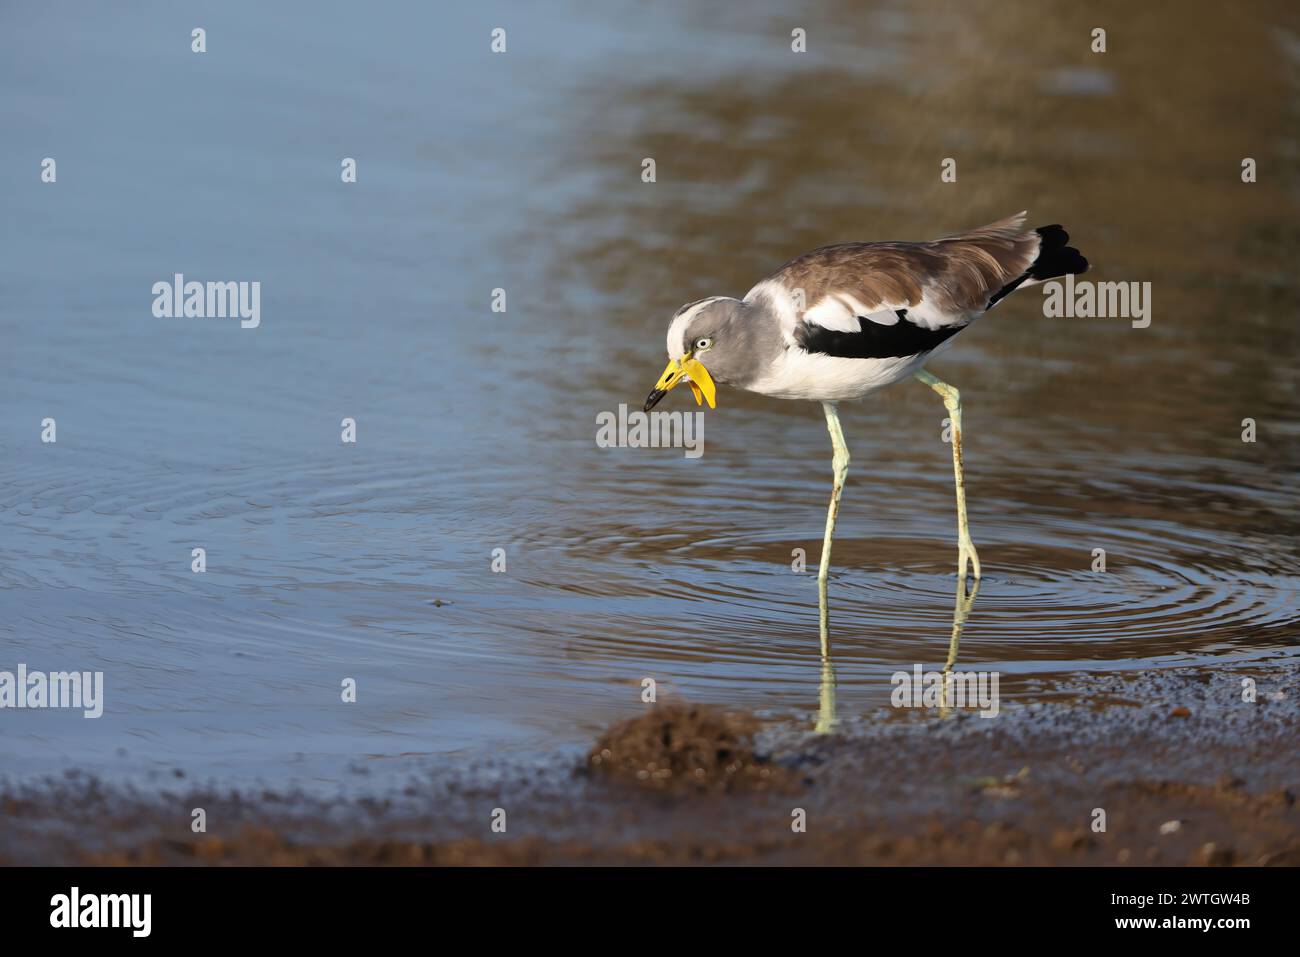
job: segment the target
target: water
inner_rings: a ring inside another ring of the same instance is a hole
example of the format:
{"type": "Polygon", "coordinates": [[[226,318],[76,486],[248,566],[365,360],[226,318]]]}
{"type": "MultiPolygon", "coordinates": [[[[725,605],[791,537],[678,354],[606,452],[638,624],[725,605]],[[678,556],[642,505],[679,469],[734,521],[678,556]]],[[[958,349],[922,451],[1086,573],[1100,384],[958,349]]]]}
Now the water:
{"type": "MultiPolygon", "coordinates": [[[[841,5],[793,16],[776,3],[710,18],[682,6],[318,7],[268,16],[250,3],[187,11],[163,3],[69,13],[26,2],[0,12],[4,254],[0,262],[0,669],[103,670],[108,702],[100,720],[49,710],[0,712],[0,752],[11,780],[78,767],[137,780],[147,771],[325,787],[464,757],[572,748],[638,706],[642,678],[656,678],[661,696],[720,702],[810,728],[824,699],[813,577],[790,570],[796,548],[815,569],[829,484],[829,445],[818,408],[722,390],[698,461],[672,449],[598,449],[596,414],[642,400],[663,366],[663,328],[678,304],[709,294],[739,294],[789,256],[840,239],[931,238],[1027,208],[1034,222],[1064,222],[1102,280],[1151,281],[1153,322],[1045,319],[1035,290],[1012,297],[933,367],[964,392],[970,521],[987,575],[961,638],[961,666],[1002,671],[1004,696],[1027,695],[1055,674],[1292,654],[1300,637],[1297,591],[1296,150],[1298,15],[1281,1],[1225,22],[1210,4],[1181,7],[1178,19],[1120,4],[1101,18],[1065,10],[1049,30],[1034,6],[995,19],[940,4],[841,5]],[[178,271],[192,279],[261,281],[262,323],[153,318],[151,286],[178,271]],[[1109,23],[1110,53],[1087,50],[1093,18],[1109,23]],[[809,30],[809,53],[789,52],[792,24],[809,30]],[[508,28],[508,54],[489,53],[493,26],[508,28]],[[1259,160],[1259,183],[1240,182],[1241,157],[1259,160]],[[358,159],[358,183],[339,183],[342,157],[358,159]],[[193,26],[208,29],[208,53],[189,52],[193,26]],[[958,182],[940,183],[939,161],[957,158],[958,182]],[[58,161],[57,184],[38,181],[44,156],[58,161]],[[57,419],[57,444],[39,442],[43,418],[57,419]],[[357,444],[340,442],[342,418],[357,419],[357,444]],[[190,572],[193,547],[207,549],[207,573],[190,572]],[[645,156],[657,159],[657,183],[639,178],[645,156]],[[505,315],[488,308],[496,287],[508,291],[505,315]],[[340,701],[343,679],[357,680],[357,703],[340,701]],[[1258,442],[1242,443],[1242,419],[1257,421],[1258,442]]],[[[831,597],[837,716],[872,721],[894,670],[943,664],[952,623],[955,524],[942,404],[914,383],[843,409],[853,463],[837,536],[831,597]]]]}

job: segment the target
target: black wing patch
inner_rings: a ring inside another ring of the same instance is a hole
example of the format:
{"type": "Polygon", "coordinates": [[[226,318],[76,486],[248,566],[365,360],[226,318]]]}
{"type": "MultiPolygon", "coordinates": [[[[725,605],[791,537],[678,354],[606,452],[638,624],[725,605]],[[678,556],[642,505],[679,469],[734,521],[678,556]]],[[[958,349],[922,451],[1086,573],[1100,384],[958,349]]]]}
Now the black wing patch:
{"type": "Polygon", "coordinates": [[[884,325],[863,317],[856,317],[861,331],[853,332],[837,331],[801,322],[794,331],[795,340],[807,352],[845,358],[881,358],[908,357],[928,352],[963,329],[965,325],[928,329],[906,319],[906,309],[896,310],[899,319],[896,324],[884,325]]]}

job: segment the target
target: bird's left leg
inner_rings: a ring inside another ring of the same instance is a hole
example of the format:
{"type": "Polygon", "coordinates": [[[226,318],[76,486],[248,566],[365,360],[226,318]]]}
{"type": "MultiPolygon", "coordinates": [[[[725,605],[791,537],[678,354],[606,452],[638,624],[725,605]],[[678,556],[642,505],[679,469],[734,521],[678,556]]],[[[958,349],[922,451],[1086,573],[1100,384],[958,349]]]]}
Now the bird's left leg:
{"type": "Polygon", "coordinates": [[[958,580],[964,582],[969,559],[977,583],[981,576],[980,562],[969,533],[965,498],[962,450],[962,428],[961,403],[959,390],[923,370],[915,373],[915,378],[929,386],[941,396],[949,414],[958,517],[959,543],[959,559],[958,580]]]}
{"type": "Polygon", "coordinates": [[[823,401],[823,407],[833,448],[833,486],[828,511],[818,577],[819,599],[819,627],[822,653],[825,657],[829,652],[829,637],[827,584],[833,536],[843,487],[847,476],[850,457],[840,424],[836,404],[823,401]]]}

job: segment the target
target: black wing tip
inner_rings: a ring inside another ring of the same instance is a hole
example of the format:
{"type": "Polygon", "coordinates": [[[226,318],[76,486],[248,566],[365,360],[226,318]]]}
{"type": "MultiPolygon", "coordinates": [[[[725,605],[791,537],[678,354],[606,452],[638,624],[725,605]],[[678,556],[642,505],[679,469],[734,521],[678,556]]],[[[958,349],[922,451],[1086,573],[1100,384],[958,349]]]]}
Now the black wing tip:
{"type": "Polygon", "coordinates": [[[1068,243],[1069,234],[1059,223],[1037,227],[1035,231],[1041,238],[1041,245],[1040,250],[1062,247],[1068,243]]]}
{"type": "Polygon", "coordinates": [[[1029,280],[1042,281],[1070,274],[1081,274],[1089,270],[1089,263],[1077,248],[1068,246],[1069,234],[1059,223],[1036,227],[1035,231],[1040,237],[1040,246],[1038,256],[1026,272],[1002,288],[991,297],[986,307],[987,310],[1029,280]]]}
{"type": "Polygon", "coordinates": [[[1068,246],[1069,234],[1059,223],[1040,227],[1035,230],[1041,238],[1039,254],[1028,271],[1028,276],[1033,279],[1039,281],[1055,278],[1069,274],[1080,274],[1087,271],[1089,264],[1087,260],[1076,248],[1068,246]]]}

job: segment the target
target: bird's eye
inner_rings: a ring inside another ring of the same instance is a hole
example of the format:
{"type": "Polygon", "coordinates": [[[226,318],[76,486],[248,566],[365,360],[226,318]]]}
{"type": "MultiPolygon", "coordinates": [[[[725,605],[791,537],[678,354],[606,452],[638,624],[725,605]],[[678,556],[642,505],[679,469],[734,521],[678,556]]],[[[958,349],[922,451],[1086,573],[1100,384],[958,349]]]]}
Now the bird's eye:
{"type": "Polygon", "coordinates": [[[705,350],[711,347],[713,341],[711,338],[703,337],[695,341],[695,349],[699,351],[705,350]]]}

